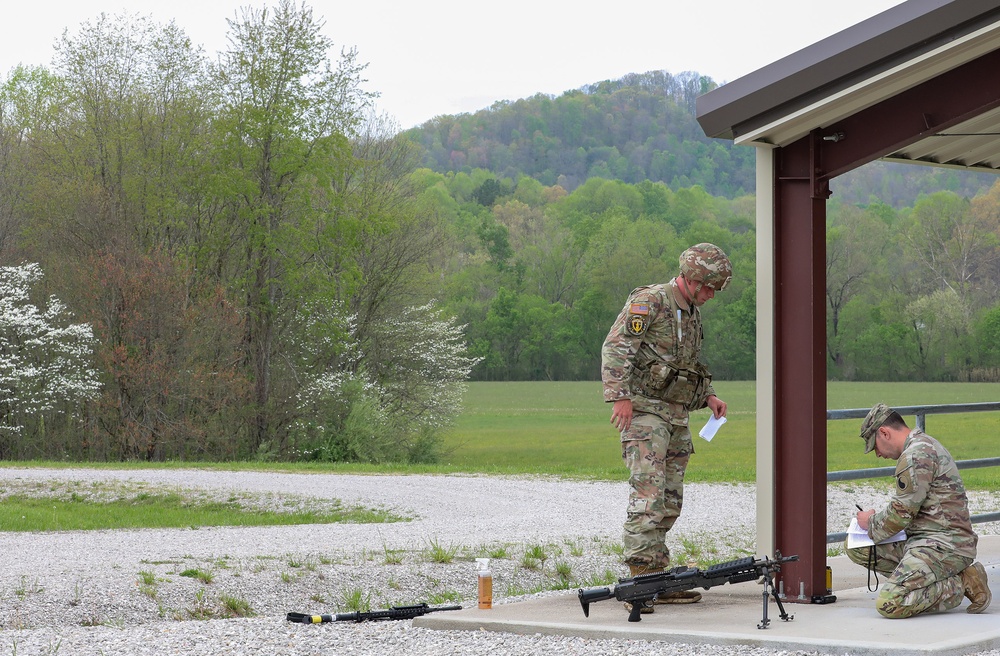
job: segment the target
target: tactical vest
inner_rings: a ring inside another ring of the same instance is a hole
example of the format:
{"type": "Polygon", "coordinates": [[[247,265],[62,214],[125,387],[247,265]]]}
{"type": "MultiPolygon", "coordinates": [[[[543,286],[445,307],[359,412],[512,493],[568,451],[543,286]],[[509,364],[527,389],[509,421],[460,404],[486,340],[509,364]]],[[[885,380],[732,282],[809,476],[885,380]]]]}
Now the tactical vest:
{"type": "MultiPolygon", "coordinates": [[[[630,388],[645,396],[685,406],[689,410],[696,410],[705,407],[706,400],[712,377],[707,368],[697,361],[684,361],[681,356],[681,341],[675,339],[673,359],[666,359],[643,343],[636,353],[633,367],[630,372],[630,388]]],[[[665,295],[669,303],[669,309],[666,313],[670,329],[676,332],[678,327],[677,316],[680,309],[673,295],[672,290],[668,289],[665,295]]],[[[701,329],[694,336],[694,353],[699,353],[702,339],[701,329]]]]}

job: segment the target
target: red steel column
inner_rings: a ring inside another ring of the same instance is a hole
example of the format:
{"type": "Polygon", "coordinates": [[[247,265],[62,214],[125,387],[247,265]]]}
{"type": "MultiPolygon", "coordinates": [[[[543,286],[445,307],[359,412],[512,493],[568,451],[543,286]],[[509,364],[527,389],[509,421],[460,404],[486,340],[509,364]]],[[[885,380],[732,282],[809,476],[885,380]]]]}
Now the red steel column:
{"type": "Polygon", "coordinates": [[[800,589],[805,601],[825,591],[826,529],[826,310],[825,245],[826,204],[830,179],[897,150],[931,134],[946,133],[951,127],[1000,107],[1000,49],[941,74],[785,146],[773,149],[774,191],[774,398],[774,531],[773,546],[784,555],[799,555],[800,561],[783,566],[780,576],[786,600],[799,601],[800,589]]]}
{"type": "Polygon", "coordinates": [[[775,257],[775,513],[775,547],[783,555],[799,555],[799,561],[783,566],[780,578],[786,600],[808,602],[812,596],[826,593],[826,412],[826,200],[830,194],[826,182],[819,180],[822,137],[815,133],[775,151],[775,202],[774,225],[775,257]]]}

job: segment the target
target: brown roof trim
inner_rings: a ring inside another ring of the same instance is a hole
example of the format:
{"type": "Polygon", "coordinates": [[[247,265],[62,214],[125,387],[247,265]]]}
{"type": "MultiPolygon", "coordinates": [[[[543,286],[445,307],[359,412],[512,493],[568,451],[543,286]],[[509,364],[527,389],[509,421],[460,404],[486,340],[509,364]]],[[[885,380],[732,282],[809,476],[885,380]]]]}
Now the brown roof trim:
{"type": "Polygon", "coordinates": [[[697,119],[708,137],[731,139],[750,130],[738,128],[750,122],[756,127],[847,86],[861,78],[866,77],[955,39],[997,19],[1000,14],[1000,0],[909,0],[699,97],[697,101],[697,119]]]}

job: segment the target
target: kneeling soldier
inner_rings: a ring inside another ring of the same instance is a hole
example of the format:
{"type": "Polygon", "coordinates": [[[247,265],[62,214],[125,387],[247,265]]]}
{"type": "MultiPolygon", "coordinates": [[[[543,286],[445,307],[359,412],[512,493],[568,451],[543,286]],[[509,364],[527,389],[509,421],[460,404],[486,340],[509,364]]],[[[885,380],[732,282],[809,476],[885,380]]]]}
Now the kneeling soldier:
{"type": "Polygon", "coordinates": [[[863,422],[860,435],[865,443],[865,453],[874,451],[878,457],[897,460],[894,495],[887,507],[877,512],[872,509],[858,512],[858,524],[866,530],[877,546],[847,549],[850,560],[889,577],[877,595],[876,609],[887,618],[907,618],[921,613],[948,610],[961,605],[964,596],[971,600],[967,613],[982,613],[992,601],[985,568],[976,561],[978,536],[972,529],[966,491],[954,459],[941,443],[918,429],[910,430],[898,413],[881,403],[873,407],[863,422]],[[906,531],[906,541],[877,544],[901,531],[906,531]]]}

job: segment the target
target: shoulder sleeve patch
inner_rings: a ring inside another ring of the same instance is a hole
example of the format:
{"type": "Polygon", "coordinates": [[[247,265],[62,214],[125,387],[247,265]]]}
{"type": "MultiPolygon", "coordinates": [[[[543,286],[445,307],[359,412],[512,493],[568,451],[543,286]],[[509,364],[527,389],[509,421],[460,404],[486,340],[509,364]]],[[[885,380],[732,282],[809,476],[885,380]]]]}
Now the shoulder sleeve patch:
{"type": "Polygon", "coordinates": [[[644,334],[648,326],[648,322],[645,316],[637,314],[630,314],[627,319],[626,324],[626,329],[629,335],[638,336],[644,334]]]}
{"type": "Polygon", "coordinates": [[[901,495],[906,495],[911,493],[914,488],[914,483],[912,477],[912,467],[909,467],[901,472],[896,472],[897,486],[897,493],[901,495]]]}

